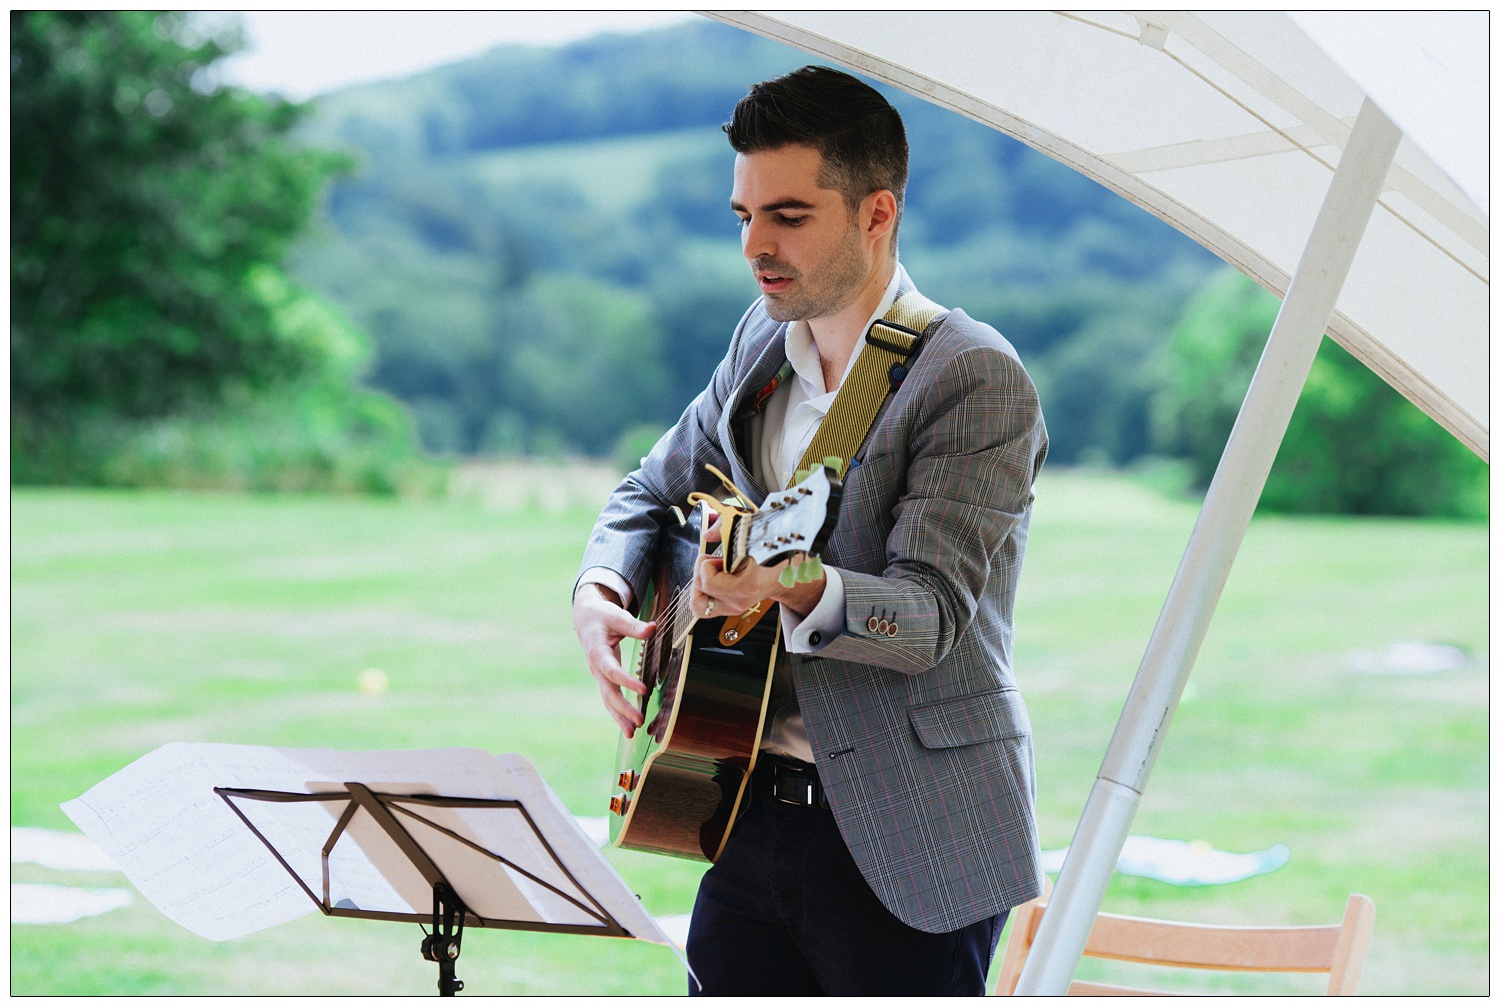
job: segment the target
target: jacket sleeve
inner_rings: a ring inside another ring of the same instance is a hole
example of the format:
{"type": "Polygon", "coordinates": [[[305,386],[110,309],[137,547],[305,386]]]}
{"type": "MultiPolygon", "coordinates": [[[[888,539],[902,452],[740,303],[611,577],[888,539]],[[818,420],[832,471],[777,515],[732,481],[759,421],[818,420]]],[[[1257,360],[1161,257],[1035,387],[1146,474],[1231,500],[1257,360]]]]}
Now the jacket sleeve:
{"type": "Polygon", "coordinates": [[[885,568],[878,574],[840,568],[845,594],[845,630],[815,656],[871,664],[913,675],[928,671],[942,660],[973,621],[980,606],[1013,595],[1024,547],[1024,521],[1033,500],[1033,481],[1046,453],[1046,435],[1035,387],[1016,358],[991,345],[967,348],[946,361],[915,405],[904,456],[898,452],[867,458],[865,478],[889,480],[898,489],[885,542],[885,568]],[[887,626],[870,628],[871,615],[887,617],[887,626]]]}

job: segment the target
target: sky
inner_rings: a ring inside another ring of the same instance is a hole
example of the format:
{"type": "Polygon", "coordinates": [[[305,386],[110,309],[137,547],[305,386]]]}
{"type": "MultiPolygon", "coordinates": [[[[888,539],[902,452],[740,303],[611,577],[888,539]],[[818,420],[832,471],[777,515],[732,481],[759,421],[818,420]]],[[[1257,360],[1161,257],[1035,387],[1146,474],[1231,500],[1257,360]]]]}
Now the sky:
{"type": "Polygon", "coordinates": [[[244,27],[248,50],[224,60],[217,67],[221,80],[263,92],[276,92],[295,101],[351,85],[406,76],[450,62],[466,59],[505,43],[558,45],[606,31],[635,32],[682,22],[697,17],[688,11],[289,11],[197,12],[195,16],[210,21],[238,15],[244,27]]]}

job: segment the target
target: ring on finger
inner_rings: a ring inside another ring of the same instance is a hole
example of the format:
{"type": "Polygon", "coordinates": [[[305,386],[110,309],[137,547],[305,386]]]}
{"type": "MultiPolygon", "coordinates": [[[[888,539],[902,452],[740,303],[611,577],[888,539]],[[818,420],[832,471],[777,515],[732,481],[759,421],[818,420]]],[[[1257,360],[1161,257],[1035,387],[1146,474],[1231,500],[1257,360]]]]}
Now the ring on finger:
{"type": "Polygon", "coordinates": [[[711,598],[707,604],[704,611],[704,618],[708,618],[711,617],[715,602],[711,598]]]}

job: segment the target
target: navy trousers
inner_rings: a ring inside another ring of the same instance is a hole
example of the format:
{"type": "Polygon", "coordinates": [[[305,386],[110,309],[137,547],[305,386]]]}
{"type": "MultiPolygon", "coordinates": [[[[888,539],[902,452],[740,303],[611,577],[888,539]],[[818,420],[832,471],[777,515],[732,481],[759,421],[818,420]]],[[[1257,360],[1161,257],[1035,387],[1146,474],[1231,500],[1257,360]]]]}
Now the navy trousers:
{"type": "Polygon", "coordinates": [[[702,879],[690,926],[686,955],[701,988],[689,978],[689,993],[711,995],[984,995],[987,973],[1009,911],[950,933],[930,934],[908,926],[888,911],[865,882],[843,841],[830,810],[784,804],[774,799],[764,775],[757,772],[750,803],[719,859],[702,879]]]}

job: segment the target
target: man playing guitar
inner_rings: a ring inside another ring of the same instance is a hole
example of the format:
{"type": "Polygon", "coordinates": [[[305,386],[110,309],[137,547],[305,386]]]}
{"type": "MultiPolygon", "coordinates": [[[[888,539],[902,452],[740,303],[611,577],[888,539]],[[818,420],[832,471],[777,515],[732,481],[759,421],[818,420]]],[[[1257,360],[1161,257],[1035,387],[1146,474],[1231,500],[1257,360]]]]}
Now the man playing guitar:
{"type": "MultiPolygon", "coordinates": [[[[843,497],[820,577],[787,585],[780,568],[750,562],[730,574],[716,555],[699,558],[689,602],[698,617],[737,615],[769,600],[778,605],[783,645],[749,798],[721,854],[702,880],[686,949],[703,994],[980,995],[1008,910],[1041,892],[1029,721],[1011,670],[1014,601],[1046,434],[1034,387],[1007,340],[961,311],[937,311],[906,364],[891,368],[889,393],[843,473],[843,497]]],[[[730,206],[740,219],[743,251],[762,293],[739,324],[710,383],[606,504],[589,542],[574,599],[574,627],[607,709],[628,737],[642,727],[641,682],[620,663],[620,642],[659,631],[629,612],[650,583],[660,527],[691,492],[718,490],[711,464],[756,499],[787,486],[836,396],[891,311],[922,299],[896,257],[909,154],[900,116],[878,92],[848,74],[817,66],[754,85],[724,128],[737,155],[730,206]]]]}

